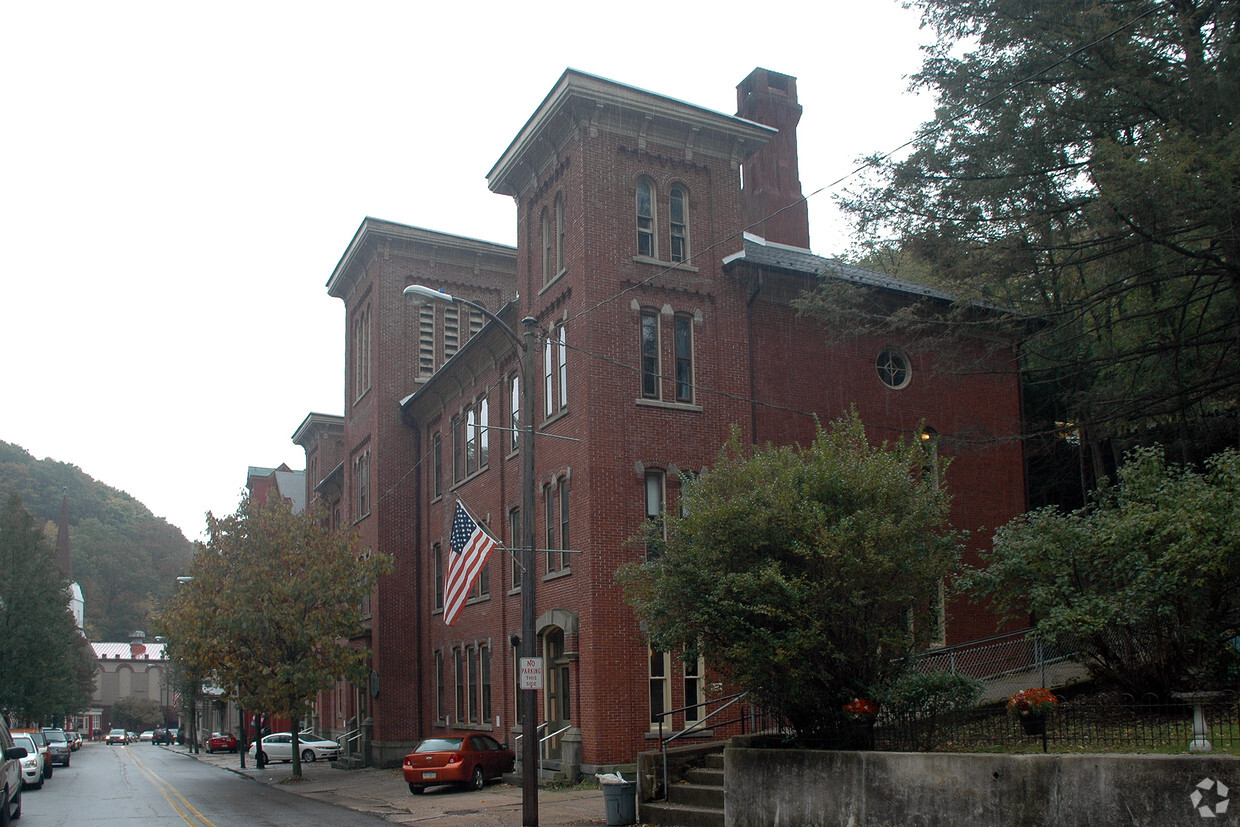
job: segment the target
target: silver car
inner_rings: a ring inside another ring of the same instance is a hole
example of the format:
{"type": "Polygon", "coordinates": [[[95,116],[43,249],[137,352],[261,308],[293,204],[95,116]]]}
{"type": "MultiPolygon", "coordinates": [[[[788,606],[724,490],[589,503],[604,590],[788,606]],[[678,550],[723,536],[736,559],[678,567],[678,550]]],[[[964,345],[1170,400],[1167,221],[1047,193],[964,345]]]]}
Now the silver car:
{"type": "Polygon", "coordinates": [[[21,759],[23,788],[41,789],[45,779],[44,757],[29,734],[23,733],[14,733],[12,737],[16,745],[27,749],[27,756],[21,759]]]}
{"type": "Polygon", "coordinates": [[[0,716],[0,822],[7,824],[12,820],[20,818],[22,810],[22,771],[21,760],[25,757],[26,749],[15,743],[2,716],[0,716]]]}

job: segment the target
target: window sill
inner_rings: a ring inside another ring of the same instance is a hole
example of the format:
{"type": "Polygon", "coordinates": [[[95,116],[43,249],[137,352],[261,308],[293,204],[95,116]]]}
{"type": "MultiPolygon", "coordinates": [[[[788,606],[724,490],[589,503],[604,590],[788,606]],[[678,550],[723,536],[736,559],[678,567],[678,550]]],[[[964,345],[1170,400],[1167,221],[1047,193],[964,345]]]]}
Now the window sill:
{"type": "Polygon", "coordinates": [[[569,410],[566,405],[550,415],[545,416],[541,424],[543,426],[551,424],[563,418],[568,415],[569,410]]]}
{"type": "Polygon", "coordinates": [[[631,257],[634,263],[643,264],[674,270],[696,273],[700,272],[698,268],[684,261],[680,262],[674,262],[666,261],[646,256],[639,255],[631,257]]]}
{"type": "Polygon", "coordinates": [[[648,407],[689,412],[703,412],[703,407],[697,404],[668,402],[663,400],[644,398],[637,398],[634,403],[640,407],[648,407]]]}
{"type": "Polygon", "coordinates": [[[569,567],[544,574],[541,578],[542,582],[546,582],[566,577],[572,574],[572,569],[569,567]]]}
{"type": "MultiPolygon", "coordinates": [[[[713,729],[702,729],[694,731],[683,737],[692,738],[714,738],[714,733],[713,729]]],[[[659,737],[659,732],[657,728],[655,730],[649,731],[644,735],[646,740],[657,740],[659,737]]],[[[680,735],[684,730],[675,731],[665,728],[663,731],[664,740],[674,735],[680,735]]]]}
{"type": "Polygon", "coordinates": [[[538,292],[540,296],[545,292],[554,287],[561,278],[567,274],[567,268],[561,270],[545,282],[538,292]]]}

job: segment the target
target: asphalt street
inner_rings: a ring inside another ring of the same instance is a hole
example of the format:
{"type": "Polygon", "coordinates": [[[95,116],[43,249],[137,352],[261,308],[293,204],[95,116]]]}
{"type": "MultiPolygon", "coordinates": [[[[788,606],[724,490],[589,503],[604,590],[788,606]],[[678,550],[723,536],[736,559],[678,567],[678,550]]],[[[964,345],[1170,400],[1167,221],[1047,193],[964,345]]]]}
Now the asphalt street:
{"type": "MultiPolygon", "coordinates": [[[[338,769],[323,761],[302,764],[303,779],[298,781],[291,777],[291,764],[271,764],[259,771],[249,759],[245,770],[241,769],[239,755],[228,753],[190,754],[183,745],[154,747],[144,743],[129,747],[141,751],[159,749],[173,753],[300,796],[379,816],[391,823],[426,825],[433,827],[505,827],[522,824],[522,789],[518,786],[502,783],[491,783],[482,791],[464,791],[448,787],[432,788],[420,795],[411,795],[399,769],[338,769]]],[[[601,789],[568,788],[539,790],[539,824],[545,827],[606,824],[606,809],[601,789]]]]}

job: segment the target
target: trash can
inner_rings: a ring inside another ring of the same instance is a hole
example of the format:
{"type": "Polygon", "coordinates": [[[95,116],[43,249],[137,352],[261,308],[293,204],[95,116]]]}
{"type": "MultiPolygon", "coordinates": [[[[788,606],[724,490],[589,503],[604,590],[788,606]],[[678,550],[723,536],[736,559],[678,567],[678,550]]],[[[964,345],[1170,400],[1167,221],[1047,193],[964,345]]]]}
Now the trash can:
{"type": "Polygon", "coordinates": [[[636,823],[636,782],[606,782],[601,785],[603,790],[606,810],[606,824],[610,827],[618,827],[622,825],[632,825],[636,823]]]}

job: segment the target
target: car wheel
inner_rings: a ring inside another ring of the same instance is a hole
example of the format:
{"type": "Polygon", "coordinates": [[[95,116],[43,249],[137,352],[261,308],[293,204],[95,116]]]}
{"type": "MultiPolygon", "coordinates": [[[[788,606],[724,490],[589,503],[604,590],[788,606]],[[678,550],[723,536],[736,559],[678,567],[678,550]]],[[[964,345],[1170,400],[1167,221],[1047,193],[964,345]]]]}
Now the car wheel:
{"type": "MultiPolygon", "coordinates": [[[[17,820],[21,818],[22,812],[22,806],[21,789],[19,788],[16,793],[15,800],[16,806],[13,810],[11,816],[11,820],[17,820]]],[[[8,809],[6,806],[6,813],[8,809]]]]}
{"type": "Polygon", "coordinates": [[[33,783],[28,786],[33,789],[38,790],[42,788],[44,783],[44,779],[41,774],[38,779],[37,783],[33,783]]]}
{"type": "Polygon", "coordinates": [[[471,779],[470,787],[472,790],[479,791],[483,789],[485,785],[484,773],[481,766],[476,766],[471,779]]]}
{"type": "Polygon", "coordinates": [[[213,754],[213,750],[212,748],[208,746],[205,750],[207,754],[213,754]]]}
{"type": "Polygon", "coordinates": [[[411,794],[418,795],[422,794],[425,788],[421,786],[411,783],[408,784],[411,794]]]}
{"type": "Polygon", "coordinates": [[[317,757],[313,750],[306,748],[301,753],[301,758],[303,762],[314,762],[317,757]]]}
{"type": "Polygon", "coordinates": [[[52,764],[48,762],[45,767],[45,771],[44,776],[46,780],[52,778],[54,772],[54,768],[52,764]]]}

